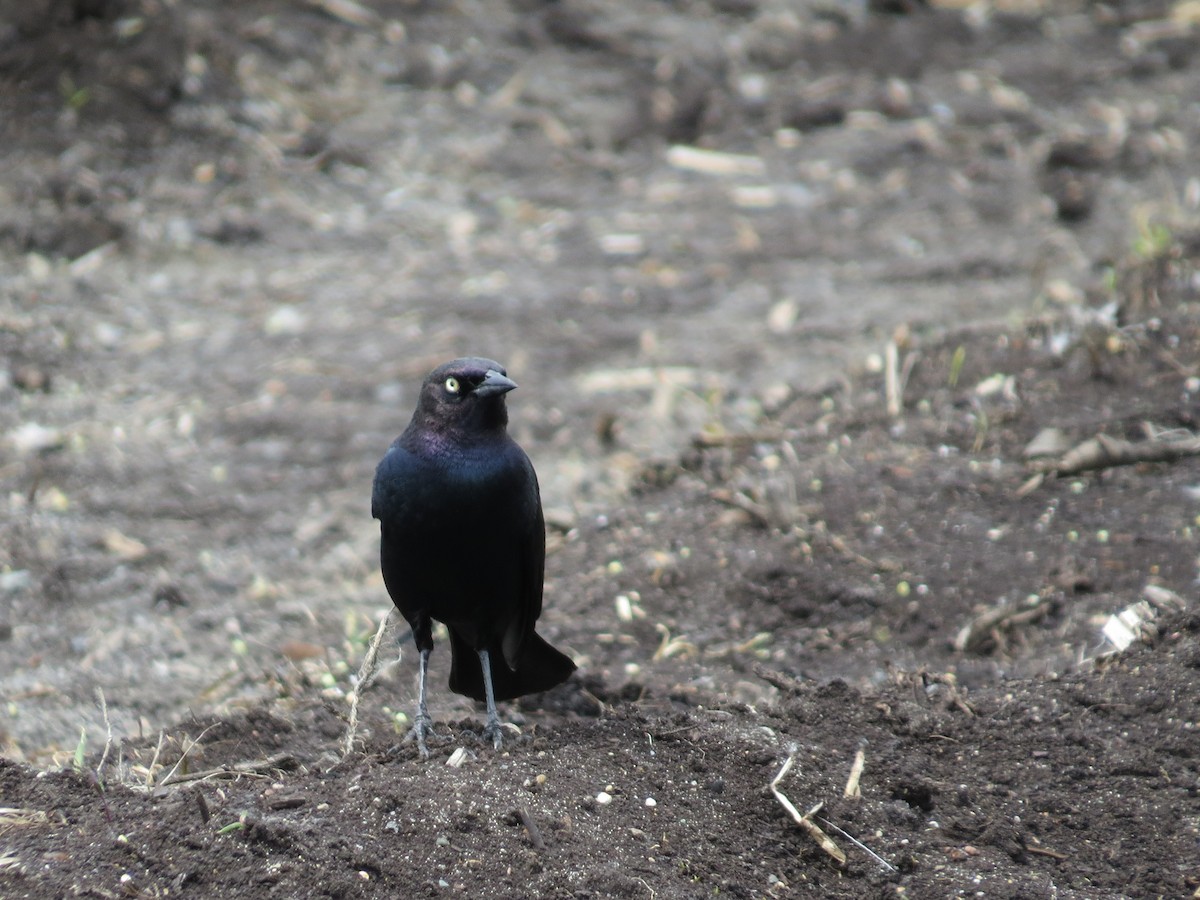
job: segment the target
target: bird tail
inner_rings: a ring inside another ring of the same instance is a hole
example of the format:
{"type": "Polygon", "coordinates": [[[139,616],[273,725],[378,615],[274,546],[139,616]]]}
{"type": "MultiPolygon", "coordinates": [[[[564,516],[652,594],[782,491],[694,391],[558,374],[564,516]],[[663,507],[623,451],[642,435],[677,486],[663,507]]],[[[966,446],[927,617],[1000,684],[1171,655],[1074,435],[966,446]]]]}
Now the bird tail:
{"type": "MultiPolygon", "coordinates": [[[[548,690],[566,680],[576,668],[574,662],[535,633],[530,633],[524,641],[516,670],[509,668],[499,645],[489,648],[495,701],[510,700],[524,695],[548,690]]],[[[473,647],[450,629],[450,642],[452,658],[449,686],[453,692],[481,701],[486,701],[480,657],[473,647]]]]}

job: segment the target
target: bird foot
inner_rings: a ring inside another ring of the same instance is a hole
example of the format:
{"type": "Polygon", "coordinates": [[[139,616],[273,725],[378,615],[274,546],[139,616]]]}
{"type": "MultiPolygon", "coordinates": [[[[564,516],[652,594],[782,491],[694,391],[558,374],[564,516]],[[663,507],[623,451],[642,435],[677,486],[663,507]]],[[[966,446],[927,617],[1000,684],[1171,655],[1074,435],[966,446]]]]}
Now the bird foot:
{"type": "Polygon", "coordinates": [[[515,735],[520,735],[520,730],[516,725],[509,723],[502,723],[497,720],[488,722],[480,733],[479,739],[486,742],[490,740],[495,750],[499,751],[502,747],[504,730],[509,730],[515,735]]]}
{"type": "Polygon", "coordinates": [[[405,740],[415,740],[421,757],[424,761],[431,756],[426,744],[426,737],[432,733],[432,719],[427,715],[418,714],[415,719],[414,723],[407,735],[405,740]]]}

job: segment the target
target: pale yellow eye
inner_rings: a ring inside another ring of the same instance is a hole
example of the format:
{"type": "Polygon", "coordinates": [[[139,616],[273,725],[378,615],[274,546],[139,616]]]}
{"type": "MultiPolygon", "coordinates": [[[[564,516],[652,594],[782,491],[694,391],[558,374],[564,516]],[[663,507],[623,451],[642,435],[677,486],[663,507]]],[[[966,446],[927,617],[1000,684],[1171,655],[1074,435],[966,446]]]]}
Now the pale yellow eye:
{"type": "Polygon", "coordinates": [[[458,380],[454,377],[448,377],[444,383],[444,386],[447,391],[452,394],[457,394],[460,390],[460,385],[458,380]]]}

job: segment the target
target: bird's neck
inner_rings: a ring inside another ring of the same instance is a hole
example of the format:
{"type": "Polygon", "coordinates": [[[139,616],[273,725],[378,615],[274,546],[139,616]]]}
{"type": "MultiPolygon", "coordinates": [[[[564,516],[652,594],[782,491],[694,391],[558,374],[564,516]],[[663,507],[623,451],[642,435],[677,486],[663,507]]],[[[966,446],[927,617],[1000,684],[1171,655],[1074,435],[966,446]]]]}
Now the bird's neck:
{"type": "Polygon", "coordinates": [[[477,424],[419,421],[415,418],[401,441],[410,449],[422,455],[446,458],[473,454],[478,451],[485,451],[504,445],[507,435],[504,423],[488,428],[481,427],[477,424]]]}

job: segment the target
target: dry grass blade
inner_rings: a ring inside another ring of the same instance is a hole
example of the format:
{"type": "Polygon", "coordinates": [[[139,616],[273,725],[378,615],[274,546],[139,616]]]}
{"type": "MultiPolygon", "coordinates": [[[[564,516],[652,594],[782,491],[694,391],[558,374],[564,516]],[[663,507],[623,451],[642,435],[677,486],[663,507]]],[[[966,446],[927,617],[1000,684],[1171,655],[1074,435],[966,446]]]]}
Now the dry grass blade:
{"type": "Polygon", "coordinates": [[[856,752],[851,769],[843,795],[847,799],[856,799],[861,798],[860,780],[865,766],[865,748],[861,745],[856,752]]]}
{"type": "Polygon", "coordinates": [[[48,824],[49,818],[46,812],[27,808],[0,807],[0,835],[14,829],[25,827],[36,827],[48,824]]]}
{"type": "Polygon", "coordinates": [[[898,418],[903,408],[903,386],[901,382],[899,371],[899,351],[895,340],[890,340],[885,347],[885,402],[887,414],[891,418],[898,418]]]}
{"type": "Polygon", "coordinates": [[[708,150],[686,145],[673,145],[667,152],[667,163],[677,169],[711,175],[724,176],[740,175],[751,176],[761,176],[766,170],[764,161],[759,157],[708,150]]]}
{"type": "Polygon", "coordinates": [[[360,696],[369,685],[377,669],[377,662],[380,646],[389,624],[391,616],[390,610],[382,619],[364,657],[358,673],[356,684],[350,696],[350,709],[346,732],[343,743],[343,758],[347,757],[353,749],[358,720],[358,708],[360,696]]]}
{"type": "Polygon", "coordinates": [[[694,658],[698,653],[697,647],[686,639],[679,637],[672,637],[670,631],[667,626],[661,623],[655,623],[655,630],[660,634],[660,643],[653,656],[654,662],[680,655],[686,658],[694,658]]]}
{"type": "Polygon", "coordinates": [[[813,524],[813,539],[823,539],[828,545],[848,559],[868,569],[876,571],[894,571],[898,567],[893,563],[873,560],[859,553],[851,547],[843,538],[829,530],[827,525],[822,519],[813,524]]]}
{"type": "Polygon", "coordinates": [[[782,440],[784,436],[783,431],[776,429],[764,429],[760,431],[742,432],[727,432],[713,433],[701,431],[693,434],[691,441],[693,446],[700,449],[729,447],[738,448],[751,447],[756,444],[763,443],[774,443],[782,440]]]}
{"type": "Polygon", "coordinates": [[[811,818],[823,807],[822,803],[817,804],[803,816],[779,788],[779,784],[793,766],[795,758],[794,754],[789,754],[780,771],[770,784],[770,789],[778,801],[795,821],[836,863],[840,867],[844,867],[847,860],[845,853],[824,832],[811,818]]]}
{"type": "MultiPolygon", "coordinates": [[[[298,770],[300,766],[298,760],[288,752],[280,752],[269,757],[241,762],[226,766],[175,775],[173,771],[159,786],[174,785],[217,778],[235,779],[244,776],[274,777],[279,772],[298,770]]],[[[198,740],[190,745],[189,750],[197,744],[198,740]]]]}
{"type": "Polygon", "coordinates": [[[166,737],[164,731],[160,731],[159,737],[150,764],[146,767],[145,788],[147,795],[153,790],[155,782],[155,774],[159,767],[158,761],[165,743],[166,737]]]}
{"type": "Polygon", "coordinates": [[[901,364],[899,343],[894,339],[888,342],[885,347],[884,373],[885,377],[885,405],[888,416],[894,419],[900,417],[904,406],[904,394],[908,381],[919,358],[919,352],[907,352],[901,364]]]}
{"type": "Polygon", "coordinates": [[[106,729],[106,740],[100,761],[96,767],[96,775],[103,785],[103,774],[113,743],[113,731],[105,696],[102,687],[96,686],[96,695],[106,729]]]}
{"type": "Polygon", "coordinates": [[[187,744],[176,763],[168,773],[158,784],[160,786],[168,785],[174,781],[184,780],[186,779],[177,776],[178,771],[185,761],[192,750],[196,748],[204,737],[214,726],[210,725],[202,731],[198,737],[187,744]]]}
{"type": "Polygon", "coordinates": [[[897,872],[897,868],[854,837],[831,821],[822,817],[821,821],[829,828],[835,831],[878,862],[884,868],[890,872],[897,872]]]}

